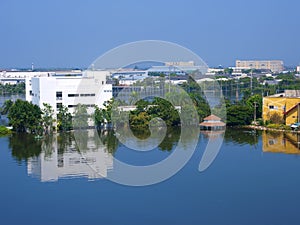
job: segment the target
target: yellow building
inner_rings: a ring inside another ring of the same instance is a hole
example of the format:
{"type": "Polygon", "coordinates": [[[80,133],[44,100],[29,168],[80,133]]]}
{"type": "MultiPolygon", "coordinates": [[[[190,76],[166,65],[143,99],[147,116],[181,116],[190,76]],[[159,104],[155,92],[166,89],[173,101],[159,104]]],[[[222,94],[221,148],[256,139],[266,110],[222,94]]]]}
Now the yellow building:
{"type": "Polygon", "coordinates": [[[283,93],[277,94],[276,95],[268,96],[263,98],[263,120],[266,121],[274,120],[274,118],[281,119],[281,121],[287,125],[290,125],[296,122],[300,122],[300,90],[287,90],[283,93]]]}
{"type": "Polygon", "coordinates": [[[300,134],[294,133],[274,132],[267,132],[265,130],[262,134],[263,150],[263,152],[282,153],[289,154],[300,154],[300,134]]]}

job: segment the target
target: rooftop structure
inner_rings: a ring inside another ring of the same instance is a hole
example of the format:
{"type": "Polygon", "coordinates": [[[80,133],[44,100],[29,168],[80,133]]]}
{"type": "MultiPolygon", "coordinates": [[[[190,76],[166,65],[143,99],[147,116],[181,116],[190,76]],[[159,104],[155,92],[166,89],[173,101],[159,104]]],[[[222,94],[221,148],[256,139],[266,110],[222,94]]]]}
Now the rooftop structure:
{"type": "Polygon", "coordinates": [[[207,130],[220,130],[224,129],[226,125],[225,123],[220,120],[222,119],[214,115],[211,115],[209,116],[205,118],[204,117],[204,122],[200,123],[200,129],[207,130]]]}

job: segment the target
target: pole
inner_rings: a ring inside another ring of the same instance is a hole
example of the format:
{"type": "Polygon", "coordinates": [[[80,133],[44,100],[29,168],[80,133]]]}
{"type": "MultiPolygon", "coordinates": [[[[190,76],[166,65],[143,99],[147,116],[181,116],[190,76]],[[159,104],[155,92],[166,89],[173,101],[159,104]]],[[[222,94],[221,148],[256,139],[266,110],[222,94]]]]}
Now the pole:
{"type": "Polygon", "coordinates": [[[251,90],[251,95],[253,95],[253,90],[252,92],[253,87],[252,89],[253,83],[252,84],[253,80],[252,82],[253,77],[253,73],[251,68],[251,84],[250,82],[251,90]]]}
{"type": "Polygon", "coordinates": [[[298,103],[298,113],[297,117],[298,119],[298,123],[300,123],[300,103],[298,103]]]}
{"type": "Polygon", "coordinates": [[[239,98],[239,92],[238,94],[239,89],[238,91],[239,88],[238,85],[238,81],[237,79],[236,86],[236,102],[238,102],[239,98]]]}
{"type": "Polygon", "coordinates": [[[254,102],[254,122],[256,122],[256,112],[257,102],[254,102]]]}

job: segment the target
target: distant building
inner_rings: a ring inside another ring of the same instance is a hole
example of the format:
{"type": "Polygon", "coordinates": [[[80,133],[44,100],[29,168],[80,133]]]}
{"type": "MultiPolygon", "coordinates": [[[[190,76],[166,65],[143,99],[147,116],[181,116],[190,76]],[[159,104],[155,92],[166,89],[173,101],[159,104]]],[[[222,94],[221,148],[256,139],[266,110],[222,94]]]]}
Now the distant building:
{"type": "Polygon", "coordinates": [[[266,121],[270,120],[275,114],[287,125],[290,125],[296,122],[300,122],[300,90],[285,90],[285,92],[270,96],[264,97],[263,100],[263,120],[266,121]]]}
{"type": "Polygon", "coordinates": [[[20,71],[14,70],[12,71],[1,71],[0,74],[0,82],[3,84],[15,84],[21,82],[25,82],[27,78],[28,79],[31,80],[31,78],[36,77],[58,76],[66,75],[70,76],[81,75],[83,71],[79,70],[75,70],[55,71],[20,71]]]}
{"type": "Polygon", "coordinates": [[[106,71],[86,71],[81,75],[70,75],[62,74],[58,76],[56,75],[44,77],[38,77],[28,78],[26,81],[26,100],[31,102],[42,108],[44,103],[50,104],[56,113],[57,113],[60,107],[64,106],[68,107],[71,113],[73,112],[77,104],[81,104],[87,106],[88,110],[88,113],[92,113],[95,105],[102,107],[104,102],[110,100],[112,97],[112,84],[107,84],[107,80],[106,77],[110,74],[106,71]]]}
{"type": "Polygon", "coordinates": [[[174,62],[165,62],[165,66],[176,66],[174,67],[181,66],[187,66],[191,67],[195,66],[195,65],[194,61],[176,61],[174,62]]]}
{"type": "Polygon", "coordinates": [[[253,69],[266,70],[270,70],[273,72],[281,72],[284,70],[284,66],[283,61],[279,60],[236,60],[236,68],[239,69],[239,68],[244,69],[253,69]]]}
{"type": "Polygon", "coordinates": [[[300,70],[300,65],[296,67],[296,72],[298,72],[299,74],[300,70]]]}

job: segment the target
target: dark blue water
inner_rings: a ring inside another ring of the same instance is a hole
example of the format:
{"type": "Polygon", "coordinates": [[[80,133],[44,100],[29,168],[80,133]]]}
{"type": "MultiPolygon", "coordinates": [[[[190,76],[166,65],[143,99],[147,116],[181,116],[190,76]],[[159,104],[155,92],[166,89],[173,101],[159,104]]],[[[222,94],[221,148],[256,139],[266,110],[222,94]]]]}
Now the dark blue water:
{"type": "MultiPolygon", "coordinates": [[[[201,134],[197,150],[185,167],[174,176],[163,182],[149,186],[135,187],[120,185],[103,178],[97,179],[90,179],[83,175],[75,174],[61,174],[57,180],[41,182],[42,175],[38,174],[33,175],[28,172],[28,165],[35,160],[44,163],[43,159],[51,160],[56,150],[51,153],[44,154],[45,143],[22,137],[0,137],[0,177],[1,181],[0,204],[0,218],[1,224],[119,224],[127,225],[142,224],[266,224],[299,224],[300,189],[300,159],[297,150],[292,143],[293,135],[289,137],[278,134],[255,133],[246,131],[228,130],[222,148],[214,161],[208,169],[201,173],[197,169],[208,139],[206,135],[201,134]],[[286,140],[285,147],[281,147],[282,140],[286,140]],[[268,144],[277,142],[277,148],[268,144]],[[281,153],[278,149],[282,150],[289,154],[281,153]]],[[[172,152],[165,149],[157,148],[149,160],[166,158],[172,152]]],[[[124,147],[120,142],[113,151],[115,156],[121,158],[126,158],[124,147]]],[[[76,154],[69,149],[62,152],[58,149],[58,156],[65,156],[69,154],[76,158],[76,154]]],[[[41,173],[51,173],[51,171],[41,171],[41,173]]]]}

